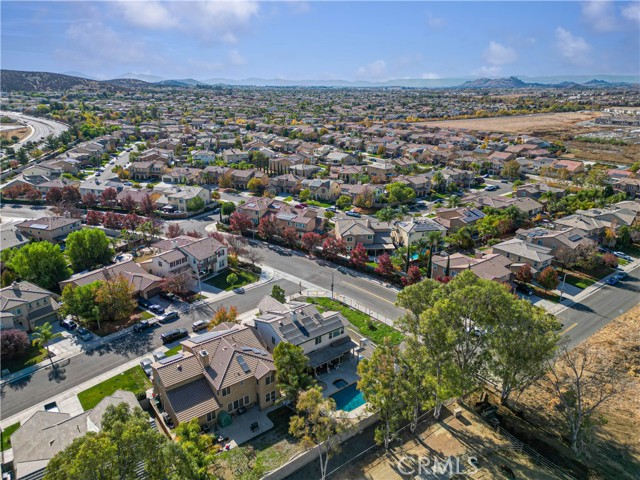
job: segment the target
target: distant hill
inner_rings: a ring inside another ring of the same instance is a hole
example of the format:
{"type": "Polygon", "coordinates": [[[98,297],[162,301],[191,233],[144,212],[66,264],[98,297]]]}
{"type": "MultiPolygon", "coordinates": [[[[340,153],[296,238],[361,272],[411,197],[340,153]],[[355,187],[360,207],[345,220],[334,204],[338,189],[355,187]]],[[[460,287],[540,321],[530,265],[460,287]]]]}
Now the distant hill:
{"type": "Polygon", "coordinates": [[[465,82],[459,86],[462,88],[522,88],[530,85],[515,77],[510,77],[508,78],[481,78],[474,80],[465,82]]]}
{"type": "Polygon", "coordinates": [[[588,87],[595,88],[603,88],[627,86],[631,86],[634,84],[623,82],[608,82],[604,80],[593,79],[584,83],[578,83],[574,81],[564,81],[556,83],[527,83],[516,77],[510,77],[508,78],[481,78],[465,82],[458,87],[463,88],[552,88],[563,88],[563,89],[588,87]]]}
{"type": "Polygon", "coordinates": [[[135,79],[150,83],[160,82],[166,79],[158,76],[145,74],[140,74],[132,72],[128,72],[117,76],[113,79],[124,79],[122,78],[131,79],[135,79]]]}
{"type": "Polygon", "coordinates": [[[120,87],[131,88],[142,88],[150,86],[151,84],[145,81],[137,79],[127,78],[121,78],[108,80],[102,82],[120,87]]]}
{"type": "Polygon", "coordinates": [[[113,89],[113,86],[93,80],[61,74],[45,72],[31,72],[8,70],[0,70],[0,81],[3,91],[46,91],[50,90],[57,91],[71,90],[79,88],[90,89],[97,89],[102,88],[113,89]]]}

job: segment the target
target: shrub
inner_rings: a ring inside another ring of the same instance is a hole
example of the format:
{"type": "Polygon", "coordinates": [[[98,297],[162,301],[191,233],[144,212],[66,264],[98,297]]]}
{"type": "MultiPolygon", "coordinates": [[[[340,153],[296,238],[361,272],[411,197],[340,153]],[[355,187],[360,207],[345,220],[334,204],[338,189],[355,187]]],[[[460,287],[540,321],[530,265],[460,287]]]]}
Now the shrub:
{"type": "Polygon", "coordinates": [[[136,399],[139,401],[141,401],[147,398],[145,390],[139,390],[135,392],[136,399]]]}
{"type": "Polygon", "coordinates": [[[0,351],[2,359],[8,360],[19,356],[25,352],[29,348],[30,344],[27,334],[24,331],[16,329],[0,330],[0,351]]]}

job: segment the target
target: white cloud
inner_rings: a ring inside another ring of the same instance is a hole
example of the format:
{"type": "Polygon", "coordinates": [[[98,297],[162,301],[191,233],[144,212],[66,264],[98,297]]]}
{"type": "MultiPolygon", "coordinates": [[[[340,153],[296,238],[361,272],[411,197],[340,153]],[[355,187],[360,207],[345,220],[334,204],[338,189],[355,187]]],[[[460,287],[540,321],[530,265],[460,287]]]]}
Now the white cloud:
{"type": "Polygon", "coordinates": [[[385,76],[387,66],[385,60],[377,60],[363,67],[359,68],[357,73],[359,78],[368,79],[366,78],[376,79],[380,79],[384,74],[385,76]]]}
{"type": "Polygon", "coordinates": [[[427,72],[429,73],[423,73],[421,76],[422,79],[426,79],[431,80],[439,79],[441,78],[438,74],[431,72],[427,72]]]}
{"type": "Polygon", "coordinates": [[[515,62],[518,57],[517,52],[513,48],[505,46],[492,40],[489,45],[485,50],[483,54],[484,60],[491,65],[498,66],[515,62]]]}
{"type": "Polygon", "coordinates": [[[206,1],[189,2],[171,1],[162,2],[156,1],[127,1],[114,3],[119,13],[129,24],[149,30],[165,30],[169,28],[175,28],[187,35],[194,36],[206,43],[222,42],[227,43],[236,43],[238,34],[247,29],[252,18],[258,15],[260,9],[259,2],[252,0],[206,1]]]}
{"type": "Polygon", "coordinates": [[[427,23],[428,27],[433,28],[438,28],[443,27],[446,23],[446,19],[438,17],[437,17],[431,12],[427,12],[427,23]]]}
{"type": "Polygon", "coordinates": [[[472,72],[472,75],[482,77],[496,77],[500,75],[502,70],[500,66],[492,66],[488,67],[484,66],[472,72]]]}
{"type": "Polygon", "coordinates": [[[237,49],[233,49],[229,51],[229,59],[232,64],[237,66],[246,64],[247,62],[246,58],[241,55],[237,49]]]}
{"type": "Polygon", "coordinates": [[[584,65],[590,63],[588,56],[588,54],[591,50],[591,47],[584,38],[574,35],[569,31],[561,27],[558,27],[555,32],[556,42],[556,46],[561,55],[576,65],[584,65]]]}
{"type": "Polygon", "coordinates": [[[589,1],[582,4],[582,15],[584,20],[591,28],[597,32],[605,32],[614,31],[616,28],[616,20],[613,2],[606,0],[595,0],[593,1],[589,1]]]}
{"type": "Polygon", "coordinates": [[[635,2],[622,9],[622,13],[623,17],[627,19],[632,21],[636,21],[640,23],[640,3],[635,2]]]}

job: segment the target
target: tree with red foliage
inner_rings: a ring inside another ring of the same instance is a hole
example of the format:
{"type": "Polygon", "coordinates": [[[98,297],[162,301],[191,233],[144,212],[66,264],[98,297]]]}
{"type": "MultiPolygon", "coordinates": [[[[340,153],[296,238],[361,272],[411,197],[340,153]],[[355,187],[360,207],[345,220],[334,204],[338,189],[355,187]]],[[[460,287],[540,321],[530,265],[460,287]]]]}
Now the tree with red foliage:
{"type": "Polygon", "coordinates": [[[530,265],[526,263],[525,263],[517,270],[516,275],[516,280],[517,280],[524,283],[531,283],[533,276],[530,265]]]}
{"type": "Polygon", "coordinates": [[[127,214],[123,219],[122,224],[124,228],[130,230],[134,230],[146,220],[136,214],[127,214]]]}
{"type": "Polygon", "coordinates": [[[86,221],[87,225],[95,226],[96,225],[100,225],[104,220],[104,214],[98,211],[90,210],[87,213],[86,217],[86,221]]]}
{"type": "Polygon", "coordinates": [[[227,241],[225,235],[220,232],[216,231],[209,234],[208,236],[214,239],[220,243],[224,245],[227,245],[227,241]]]}
{"type": "Polygon", "coordinates": [[[342,255],[346,255],[347,249],[346,242],[343,240],[338,240],[331,237],[327,237],[324,241],[322,245],[322,251],[324,256],[329,259],[335,259],[342,255]]]}
{"type": "Polygon", "coordinates": [[[391,257],[386,253],[385,253],[377,258],[377,265],[374,271],[379,274],[385,276],[392,276],[395,272],[395,268],[391,260],[391,257]]]}
{"type": "Polygon", "coordinates": [[[75,204],[81,200],[81,195],[77,185],[67,185],[62,188],[62,199],[64,203],[71,204],[75,204]]]}
{"type": "Polygon", "coordinates": [[[558,275],[555,269],[549,266],[542,270],[538,275],[538,281],[545,291],[550,290],[557,288],[559,281],[558,275]]]}
{"type": "Polygon", "coordinates": [[[615,268],[619,265],[618,257],[611,253],[606,253],[602,256],[602,260],[604,264],[604,265],[610,268],[615,268]]]}
{"type": "Polygon", "coordinates": [[[231,230],[235,232],[245,232],[252,228],[254,224],[250,218],[246,214],[236,211],[231,214],[229,218],[230,226],[231,230]]]}
{"type": "Polygon", "coordinates": [[[312,253],[313,253],[316,248],[323,244],[323,238],[321,235],[314,232],[307,232],[302,236],[301,241],[302,248],[312,253]]]}
{"type": "Polygon", "coordinates": [[[187,232],[186,231],[186,235],[190,237],[198,239],[202,238],[202,235],[198,232],[194,230],[191,231],[187,232]]]}
{"type": "Polygon", "coordinates": [[[27,187],[22,191],[24,192],[24,196],[29,200],[34,201],[43,199],[42,198],[42,194],[36,189],[33,186],[29,185],[24,186],[27,187]]]}
{"type": "Polygon", "coordinates": [[[176,223],[170,223],[166,231],[166,236],[169,238],[174,238],[179,236],[184,235],[184,230],[176,223]]]}
{"type": "Polygon", "coordinates": [[[109,187],[103,191],[100,197],[100,201],[103,206],[115,205],[117,198],[117,192],[115,188],[109,187]]]}
{"type": "Polygon", "coordinates": [[[88,193],[82,196],[81,200],[84,206],[89,208],[94,207],[98,204],[98,199],[96,195],[91,192],[88,193]]]}
{"type": "Polygon", "coordinates": [[[407,276],[401,279],[404,286],[414,285],[422,280],[422,276],[419,267],[414,265],[408,269],[407,276]]]}
{"type": "Polygon", "coordinates": [[[194,282],[192,275],[186,271],[182,271],[184,272],[169,275],[163,278],[161,285],[162,290],[166,292],[177,294],[184,293],[189,291],[194,282]]]}
{"type": "Polygon", "coordinates": [[[281,236],[283,233],[281,229],[277,223],[274,215],[266,215],[260,219],[258,227],[258,235],[262,238],[267,241],[272,240],[276,236],[281,236]]]}
{"type": "Polygon", "coordinates": [[[9,360],[19,356],[27,350],[31,345],[26,332],[16,329],[4,329],[0,331],[0,352],[2,360],[9,360]]]}
{"type": "Polygon", "coordinates": [[[135,201],[134,201],[132,196],[130,194],[126,194],[120,201],[120,205],[124,210],[129,212],[133,211],[136,207],[135,201]]]}
{"type": "Polygon", "coordinates": [[[16,199],[20,194],[21,193],[18,187],[19,186],[11,186],[13,187],[6,188],[2,190],[2,195],[7,198],[12,199],[16,199]]]}
{"type": "Polygon", "coordinates": [[[290,247],[295,247],[299,242],[299,237],[297,231],[292,227],[285,227],[282,232],[282,237],[286,245],[290,247]]]}
{"type": "Polygon", "coordinates": [[[142,213],[149,216],[153,214],[156,210],[157,206],[156,207],[156,202],[152,199],[150,195],[147,194],[142,198],[141,203],[140,209],[142,213]]]}
{"type": "Polygon", "coordinates": [[[438,276],[437,278],[436,276],[436,281],[437,281],[444,284],[450,283],[448,282],[451,281],[452,277],[450,276],[444,276],[442,277],[438,276]]]}
{"type": "Polygon", "coordinates": [[[104,215],[103,222],[104,227],[114,229],[120,230],[122,227],[123,220],[122,216],[113,212],[108,212],[104,215]]]}
{"type": "Polygon", "coordinates": [[[355,248],[351,252],[350,259],[350,263],[356,268],[364,268],[369,258],[366,250],[362,243],[358,243],[355,248]]]}
{"type": "Polygon", "coordinates": [[[46,194],[46,202],[49,204],[53,205],[61,203],[63,201],[63,197],[62,190],[57,187],[53,187],[49,189],[49,190],[46,194]]]}

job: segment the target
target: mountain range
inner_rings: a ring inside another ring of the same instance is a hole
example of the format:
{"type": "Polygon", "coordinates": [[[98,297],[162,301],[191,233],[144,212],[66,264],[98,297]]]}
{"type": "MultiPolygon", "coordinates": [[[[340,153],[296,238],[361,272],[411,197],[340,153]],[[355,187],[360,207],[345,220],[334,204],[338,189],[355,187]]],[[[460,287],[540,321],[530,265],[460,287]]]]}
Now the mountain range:
{"type": "Polygon", "coordinates": [[[3,91],[23,91],[68,90],[76,88],[135,89],[159,87],[177,87],[181,88],[204,87],[218,85],[232,86],[315,87],[353,88],[361,87],[396,88],[453,88],[486,89],[561,88],[601,88],[638,86],[640,80],[631,76],[623,77],[607,76],[608,80],[601,79],[592,79],[585,81],[585,77],[573,80],[566,78],[553,78],[551,82],[532,81],[526,82],[517,77],[499,78],[457,79],[401,79],[378,82],[369,81],[317,80],[298,80],[250,78],[241,80],[221,78],[213,78],[201,81],[192,78],[182,79],[164,79],[150,75],[130,73],[108,80],[99,80],[93,79],[79,72],[69,72],[77,75],[62,74],[47,72],[30,72],[11,70],[0,70],[0,80],[3,91]]]}

